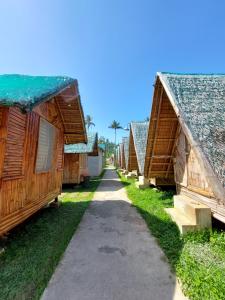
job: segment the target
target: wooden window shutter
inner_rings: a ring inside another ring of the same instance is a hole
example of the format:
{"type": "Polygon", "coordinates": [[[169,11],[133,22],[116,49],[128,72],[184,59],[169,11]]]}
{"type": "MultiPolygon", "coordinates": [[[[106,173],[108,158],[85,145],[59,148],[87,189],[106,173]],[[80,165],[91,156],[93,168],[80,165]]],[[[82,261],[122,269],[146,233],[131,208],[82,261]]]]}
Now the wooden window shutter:
{"type": "Polygon", "coordinates": [[[58,170],[62,170],[63,168],[63,163],[64,147],[64,136],[59,130],[58,128],[58,135],[57,152],[57,168],[58,170]]]}
{"type": "Polygon", "coordinates": [[[11,178],[20,177],[23,175],[24,155],[24,151],[26,132],[26,127],[27,115],[22,113],[19,109],[15,107],[10,107],[8,114],[8,118],[7,135],[5,152],[3,172],[3,178],[11,178]]]}
{"type": "Polygon", "coordinates": [[[52,166],[53,156],[54,152],[55,138],[55,127],[48,122],[44,119],[40,118],[39,132],[38,145],[37,155],[36,164],[36,172],[38,173],[42,172],[46,172],[50,170],[52,166]]]}

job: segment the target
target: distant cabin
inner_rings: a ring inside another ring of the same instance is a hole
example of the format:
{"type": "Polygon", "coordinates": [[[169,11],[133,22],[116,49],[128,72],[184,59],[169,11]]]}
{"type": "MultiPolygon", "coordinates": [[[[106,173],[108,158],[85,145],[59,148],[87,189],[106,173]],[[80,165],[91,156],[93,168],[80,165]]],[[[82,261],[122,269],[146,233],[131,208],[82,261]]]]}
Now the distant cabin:
{"type": "Polygon", "coordinates": [[[102,155],[103,150],[99,149],[98,144],[98,138],[97,133],[89,132],[88,135],[88,143],[86,144],[82,143],[69,145],[65,145],[64,150],[64,165],[63,184],[79,184],[84,181],[86,176],[98,176],[102,172],[103,166],[103,153],[102,155]]]}
{"type": "Polygon", "coordinates": [[[80,101],[77,81],[71,78],[64,77],[29,76],[19,75],[0,75],[0,183],[0,236],[15,226],[23,221],[49,202],[57,198],[61,192],[63,168],[63,151],[64,143],[69,144],[69,143],[86,142],[86,133],[84,123],[83,112],[80,101]]]}
{"type": "Polygon", "coordinates": [[[67,145],[64,146],[64,164],[63,183],[66,184],[79,184],[84,181],[85,176],[90,176],[89,168],[88,163],[88,155],[92,155],[94,156],[98,155],[98,149],[97,134],[95,133],[88,133],[87,138],[87,144],[82,143],[67,145]]]}
{"type": "Polygon", "coordinates": [[[183,195],[183,200],[188,205],[194,200],[205,205],[210,208],[214,217],[225,222],[225,75],[209,75],[158,73],[156,78],[148,136],[144,174],[146,178],[155,180],[156,185],[176,185],[178,195],[183,195]]]}
{"type": "Polygon", "coordinates": [[[119,144],[119,166],[121,169],[125,169],[126,168],[125,161],[124,145],[123,141],[122,143],[119,144]]]}
{"type": "Polygon", "coordinates": [[[122,140],[123,145],[124,157],[124,169],[128,171],[128,166],[129,150],[129,137],[123,137],[122,140]]]}
{"type": "Polygon", "coordinates": [[[131,122],[130,127],[129,145],[128,160],[128,172],[137,171],[138,176],[139,175],[143,175],[144,171],[144,167],[146,148],[148,131],[149,123],[147,122],[131,122]]]}

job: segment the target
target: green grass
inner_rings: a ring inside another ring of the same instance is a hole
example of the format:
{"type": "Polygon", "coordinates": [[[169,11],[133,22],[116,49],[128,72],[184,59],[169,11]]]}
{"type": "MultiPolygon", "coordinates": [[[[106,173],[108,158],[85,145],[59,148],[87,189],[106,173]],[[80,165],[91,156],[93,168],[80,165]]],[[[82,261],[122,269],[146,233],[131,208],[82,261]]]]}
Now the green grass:
{"type": "Polygon", "coordinates": [[[164,192],[149,188],[144,190],[140,190],[136,188],[134,180],[128,180],[121,176],[120,177],[126,188],[129,198],[145,220],[151,232],[156,238],[160,246],[167,257],[172,269],[181,280],[184,293],[191,299],[198,300],[225,300],[225,232],[214,229],[191,233],[181,236],[179,231],[176,225],[164,210],[164,207],[173,207],[173,192],[164,192]]]}
{"type": "Polygon", "coordinates": [[[12,299],[16,300],[39,299],[66,248],[94,194],[94,193],[102,177],[98,177],[90,181],[90,186],[87,188],[80,187],[76,189],[64,191],[63,195],[60,199],[62,203],[59,208],[46,208],[40,211],[20,226],[12,231],[6,244],[5,251],[0,257],[0,299],[5,300],[12,299]]]}

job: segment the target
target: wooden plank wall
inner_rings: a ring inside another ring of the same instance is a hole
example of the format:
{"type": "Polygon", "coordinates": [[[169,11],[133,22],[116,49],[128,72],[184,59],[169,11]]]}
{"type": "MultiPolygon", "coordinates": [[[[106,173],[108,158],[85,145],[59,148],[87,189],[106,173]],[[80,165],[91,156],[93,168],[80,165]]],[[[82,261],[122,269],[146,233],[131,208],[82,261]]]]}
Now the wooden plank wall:
{"type": "Polygon", "coordinates": [[[138,166],[137,157],[135,149],[133,136],[132,131],[130,128],[129,148],[129,152],[128,165],[128,171],[130,172],[136,170],[134,171],[138,171],[139,170],[138,166]]]}
{"type": "Polygon", "coordinates": [[[79,161],[79,154],[67,153],[65,153],[64,156],[64,166],[63,179],[63,183],[66,184],[79,184],[80,182],[80,174],[79,170],[80,166],[79,161]]]}
{"type": "Polygon", "coordinates": [[[14,107],[8,108],[0,107],[0,118],[1,122],[0,131],[0,234],[2,234],[21,222],[48,202],[52,200],[60,194],[62,181],[63,156],[62,156],[64,144],[63,127],[53,99],[53,101],[39,105],[34,111],[26,114],[22,113],[19,108],[14,107]],[[55,149],[52,160],[52,169],[48,172],[35,174],[35,167],[40,115],[56,127],[57,134],[54,149],[55,149]]]}
{"type": "Polygon", "coordinates": [[[212,190],[203,171],[197,158],[194,152],[183,131],[181,130],[180,134],[178,138],[178,141],[175,153],[175,162],[174,166],[175,174],[175,180],[179,187],[178,188],[184,187],[190,190],[207,197],[214,197],[212,190]]]}

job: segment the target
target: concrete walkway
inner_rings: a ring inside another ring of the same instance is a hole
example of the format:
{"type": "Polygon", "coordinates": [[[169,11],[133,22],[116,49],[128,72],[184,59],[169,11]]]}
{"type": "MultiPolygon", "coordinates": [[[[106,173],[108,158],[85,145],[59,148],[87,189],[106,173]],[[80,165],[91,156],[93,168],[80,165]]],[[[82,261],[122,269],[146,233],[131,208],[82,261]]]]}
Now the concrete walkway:
{"type": "Polygon", "coordinates": [[[95,195],[94,199],[85,214],[78,229],[72,239],[48,286],[44,292],[41,300],[160,300],[185,299],[176,283],[176,279],[170,271],[166,258],[154,239],[149,232],[144,221],[134,208],[130,204],[125,191],[117,176],[116,171],[108,169],[95,195]]]}

